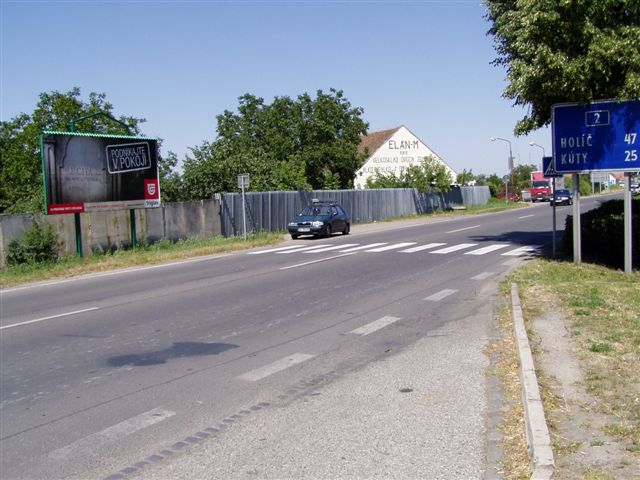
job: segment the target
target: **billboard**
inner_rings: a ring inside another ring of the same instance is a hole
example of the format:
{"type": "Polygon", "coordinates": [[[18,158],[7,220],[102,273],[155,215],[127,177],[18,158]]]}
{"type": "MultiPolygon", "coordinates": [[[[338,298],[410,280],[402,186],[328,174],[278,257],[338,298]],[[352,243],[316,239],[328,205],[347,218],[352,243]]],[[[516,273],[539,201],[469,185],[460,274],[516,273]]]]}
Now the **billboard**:
{"type": "Polygon", "coordinates": [[[69,132],[43,132],[41,136],[42,161],[45,189],[46,210],[48,214],[82,213],[88,211],[160,207],[160,199],[157,156],[157,139],[144,137],[90,134],[69,132]]]}

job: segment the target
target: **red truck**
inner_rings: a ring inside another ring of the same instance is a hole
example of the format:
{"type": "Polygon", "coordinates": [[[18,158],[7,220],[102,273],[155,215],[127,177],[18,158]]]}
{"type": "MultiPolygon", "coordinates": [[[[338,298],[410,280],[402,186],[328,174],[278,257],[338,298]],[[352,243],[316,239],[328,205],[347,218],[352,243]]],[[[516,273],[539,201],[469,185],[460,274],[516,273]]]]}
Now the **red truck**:
{"type": "Polygon", "coordinates": [[[531,181],[530,194],[532,202],[541,201],[550,201],[552,196],[552,186],[551,179],[547,178],[544,178],[543,171],[532,171],[531,174],[531,181]]]}

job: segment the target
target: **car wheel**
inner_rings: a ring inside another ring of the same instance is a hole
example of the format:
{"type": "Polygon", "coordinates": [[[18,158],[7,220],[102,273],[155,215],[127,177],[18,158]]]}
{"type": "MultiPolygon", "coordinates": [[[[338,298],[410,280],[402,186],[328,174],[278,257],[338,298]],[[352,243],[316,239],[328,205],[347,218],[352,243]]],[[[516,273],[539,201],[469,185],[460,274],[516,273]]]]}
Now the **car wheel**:
{"type": "Polygon", "coordinates": [[[300,235],[295,234],[291,234],[291,238],[294,240],[300,237],[298,236],[300,235]]]}
{"type": "Polygon", "coordinates": [[[342,233],[344,235],[348,235],[350,232],[350,224],[346,222],[345,227],[342,233]]]}
{"type": "Polygon", "coordinates": [[[332,233],[331,225],[327,225],[325,231],[325,236],[327,237],[331,237],[332,233]]]}

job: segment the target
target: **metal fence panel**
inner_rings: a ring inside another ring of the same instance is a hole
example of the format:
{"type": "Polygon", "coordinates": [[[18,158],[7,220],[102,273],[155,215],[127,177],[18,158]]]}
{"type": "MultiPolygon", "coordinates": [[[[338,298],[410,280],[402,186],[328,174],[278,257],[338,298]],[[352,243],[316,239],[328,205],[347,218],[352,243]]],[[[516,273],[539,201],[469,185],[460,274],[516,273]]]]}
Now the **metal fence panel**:
{"type": "MultiPolygon", "coordinates": [[[[432,192],[419,192],[414,189],[373,189],[351,190],[319,190],[309,191],[245,192],[247,232],[267,231],[272,232],[285,231],[289,220],[314,199],[322,201],[334,201],[343,205],[350,215],[353,224],[371,222],[401,216],[427,213],[460,205],[484,204],[488,201],[490,194],[488,187],[456,187],[444,194],[432,192]]],[[[222,194],[221,207],[222,234],[226,236],[238,236],[243,234],[242,197],[240,193],[222,194]]]]}

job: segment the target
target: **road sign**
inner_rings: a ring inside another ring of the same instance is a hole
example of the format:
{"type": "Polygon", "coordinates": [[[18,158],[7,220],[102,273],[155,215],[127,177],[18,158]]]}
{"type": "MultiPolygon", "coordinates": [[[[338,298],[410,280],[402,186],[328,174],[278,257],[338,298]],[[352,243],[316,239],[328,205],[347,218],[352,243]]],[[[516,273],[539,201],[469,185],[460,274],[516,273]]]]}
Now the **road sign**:
{"type": "Polygon", "coordinates": [[[242,173],[237,175],[237,182],[238,188],[244,189],[249,187],[250,181],[250,175],[247,173],[242,173]]]}
{"type": "Polygon", "coordinates": [[[553,157],[548,157],[544,156],[543,159],[543,176],[546,178],[563,177],[563,174],[556,171],[554,162],[553,161],[553,157]]]}
{"type": "Polygon", "coordinates": [[[585,105],[575,104],[560,104],[552,106],[552,145],[556,173],[587,173],[593,171],[640,171],[640,101],[602,101],[585,105]]]}

